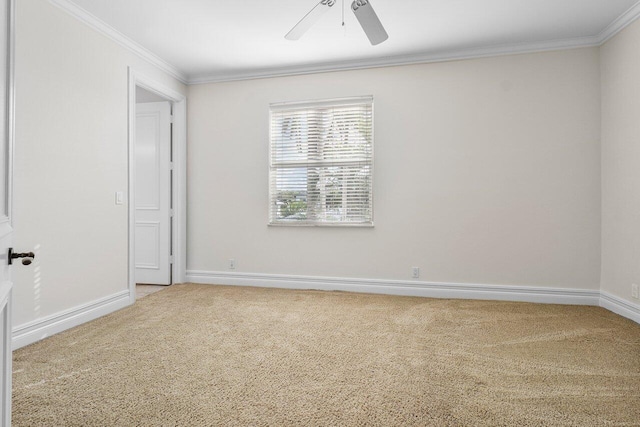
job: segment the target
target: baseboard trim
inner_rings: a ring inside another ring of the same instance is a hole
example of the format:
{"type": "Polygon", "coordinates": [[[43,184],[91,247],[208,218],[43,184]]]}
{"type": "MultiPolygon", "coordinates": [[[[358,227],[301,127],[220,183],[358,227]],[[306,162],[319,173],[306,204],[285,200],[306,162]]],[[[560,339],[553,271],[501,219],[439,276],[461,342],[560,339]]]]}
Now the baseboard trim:
{"type": "Polygon", "coordinates": [[[13,329],[12,340],[12,349],[14,350],[36,342],[53,335],[98,318],[123,308],[132,304],[130,296],[130,291],[126,290],[81,306],[21,325],[13,329]]]}
{"type": "MultiPolygon", "coordinates": [[[[431,282],[301,276],[227,272],[214,272],[189,270],[186,276],[187,282],[203,284],[309,290],[337,291],[436,298],[455,299],[493,300],[556,304],[599,306],[640,324],[640,306],[603,291],[520,286],[441,283],[431,282]]],[[[13,331],[12,346],[15,350],[61,332],[124,308],[135,302],[131,297],[128,289],[105,298],[16,327],[13,331]]]]}
{"type": "Polygon", "coordinates": [[[517,286],[441,283],[410,281],[340,278],[241,273],[196,271],[187,271],[186,281],[193,283],[239,286],[268,287],[275,288],[353,292],[452,299],[467,299],[512,301],[555,304],[582,305],[599,305],[600,292],[596,290],[583,290],[517,286]]]}
{"type": "Polygon", "coordinates": [[[640,305],[632,303],[602,290],[600,293],[600,306],[606,309],[636,322],[640,324],[640,305]]]}
{"type": "Polygon", "coordinates": [[[217,272],[188,270],[186,276],[187,282],[203,284],[310,290],[339,291],[436,298],[456,299],[494,300],[554,304],[599,306],[640,324],[640,306],[603,291],[595,290],[518,286],[472,284],[441,283],[418,281],[408,281],[302,276],[228,272],[217,272]]]}

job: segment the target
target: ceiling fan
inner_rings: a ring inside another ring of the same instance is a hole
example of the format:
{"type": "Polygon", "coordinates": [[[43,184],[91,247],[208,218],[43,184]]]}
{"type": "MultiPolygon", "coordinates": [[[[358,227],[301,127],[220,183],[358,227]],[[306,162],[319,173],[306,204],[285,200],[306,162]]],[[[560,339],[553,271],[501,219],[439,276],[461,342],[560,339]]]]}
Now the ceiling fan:
{"type": "MultiPolygon", "coordinates": [[[[374,10],[369,0],[354,0],[351,4],[351,9],[370,41],[372,45],[377,45],[388,39],[388,35],[386,31],[374,10]]],[[[335,5],[338,0],[321,0],[308,14],[301,19],[285,37],[287,40],[298,40],[318,21],[320,17],[335,5]]]]}

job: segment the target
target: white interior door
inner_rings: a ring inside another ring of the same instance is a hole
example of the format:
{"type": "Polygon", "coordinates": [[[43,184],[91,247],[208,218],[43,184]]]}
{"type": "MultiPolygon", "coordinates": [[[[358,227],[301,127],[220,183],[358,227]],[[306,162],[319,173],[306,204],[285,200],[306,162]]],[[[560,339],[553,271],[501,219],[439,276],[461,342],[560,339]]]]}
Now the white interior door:
{"type": "Polygon", "coordinates": [[[135,170],[135,270],[136,283],[171,285],[171,106],[169,102],[140,104],[136,104],[135,170]]]}
{"type": "Polygon", "coordinates": [[[0,0],[0,377],[0,425],[7,427],[11,426],[11,401],[12,351],[11,347],[12,331],[11,311],[12,283],[9,249],[12,244],[12,235],[13,231],[11,217],[12,188],[13,106],[13,17],[13,8],[14,4],[12,0],[0,0]]]}
{"type": "Polygon", "coordinates": [[[1,279],[0,288],[0,316],[1,352],[0,356],[2,366],[0,370],[0,385],[1,389],[0,416],[0,426],[7,427],[11,425],[12,359],[12,326],[11,318],[12,288],[13,284],[11,280],[10,267],[7,262],[7,257],[8,249],[11,244],[11,231],[3,228],[4,235],[0,238],[0,244],[7,252],[5,253],[0,275],[1,279]]]}

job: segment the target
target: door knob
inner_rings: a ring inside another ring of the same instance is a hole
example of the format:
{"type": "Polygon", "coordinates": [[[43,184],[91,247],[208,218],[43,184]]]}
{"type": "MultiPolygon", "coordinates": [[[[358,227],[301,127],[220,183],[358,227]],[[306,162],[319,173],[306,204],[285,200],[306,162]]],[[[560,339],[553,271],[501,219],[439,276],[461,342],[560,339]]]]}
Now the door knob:
{"type": "Polygon", "coordinates": [[[22,258],[23,258],[22,263],[24,265],[30,265],[35,257],[35,255],[33,252],[21,253],[15,253],[13,252],[13,248],[9,248],[8,255],[8,264],[11,265],[13,264],[13,259],[22,258]]]}

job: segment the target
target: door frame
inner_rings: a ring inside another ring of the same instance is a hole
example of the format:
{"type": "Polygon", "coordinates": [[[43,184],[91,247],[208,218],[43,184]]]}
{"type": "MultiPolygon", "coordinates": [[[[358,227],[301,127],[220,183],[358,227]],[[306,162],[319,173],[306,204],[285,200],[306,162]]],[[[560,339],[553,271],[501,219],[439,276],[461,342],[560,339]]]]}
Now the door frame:
{"type": "Polygon", "coordinates": [[[128,72],[128,183],[128,277],[130,298],[131,304],[136,301],[135,261],[135,141],[136,119],[136,86],[165,98],[173,103],[172,157],[173,163],[172,203],[174,211],[172,233],[172,251],[173,255],[172,274],[172,283],[180,283],[185,280],[186,272],[186,252],[187,176],[186,172],[187,158],[187,100],[186,96],[148,77],[129,67],[128,72]]]}

